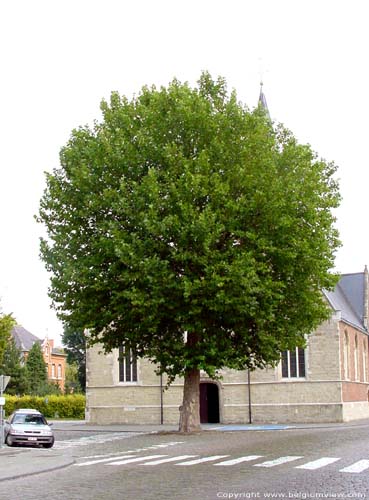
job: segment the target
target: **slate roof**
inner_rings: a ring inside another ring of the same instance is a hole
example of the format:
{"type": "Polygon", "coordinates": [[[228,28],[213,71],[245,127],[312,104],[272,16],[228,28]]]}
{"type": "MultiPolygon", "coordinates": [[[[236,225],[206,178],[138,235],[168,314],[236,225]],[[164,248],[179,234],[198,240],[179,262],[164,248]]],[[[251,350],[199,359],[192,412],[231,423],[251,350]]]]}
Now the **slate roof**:
{"type": "Polygon", "coordinates": [[[367,329],[364,324],[364,305],[365,283],[366,275],[364,271],[359,273],[345,274],[341,276],[341,278],[333,292],[323,291],[333,309],[341,312],[341,319],[346,322],[358,328],[367,332],[367,329]]]}
{"type": "Polygon", "coordinates": [[[12,330],[11,333],[15,341],[17,347],[23,352],[28,352],[32,347],[35,342],[39,342],[41,345],[42,340],[30,332],[20,325],[15,325],[12,330]]]}

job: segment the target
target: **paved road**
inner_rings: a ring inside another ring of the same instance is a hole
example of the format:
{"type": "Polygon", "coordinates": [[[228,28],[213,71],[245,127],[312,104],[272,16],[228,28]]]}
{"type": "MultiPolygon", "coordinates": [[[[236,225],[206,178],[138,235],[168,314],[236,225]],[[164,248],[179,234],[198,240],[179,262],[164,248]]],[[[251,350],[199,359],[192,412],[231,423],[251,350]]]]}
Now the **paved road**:
{"type": "Polygon", "coordinates": [[[369,498],[369,426],[327,428],[299,429],[259,432],[228,432],[208,431],[198,435],[185,436],[175,433],[153,434],[136,434],[113,432],[91,433],[64,433],[53,450],[39,450],[40,453],[50,453],[67,455],[75,462],[72,466],[56,472],[0,483],[0,498],[33,500],[46,497],[50,499],[65,498],[73,500],[96,499],[113,500],[160,499],[210,499],[239,498],[369,498]]]}

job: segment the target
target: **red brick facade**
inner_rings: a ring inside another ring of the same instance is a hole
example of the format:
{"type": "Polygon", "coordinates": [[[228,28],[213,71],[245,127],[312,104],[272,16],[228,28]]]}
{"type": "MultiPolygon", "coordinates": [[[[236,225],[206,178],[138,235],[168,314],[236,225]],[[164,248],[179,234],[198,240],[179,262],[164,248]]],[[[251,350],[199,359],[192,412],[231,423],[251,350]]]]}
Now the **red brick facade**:
{"type": "Polygon", "coordinates": [[[56,383],[64,393],[65,381],[66,355],[57,349],[54,348],[54,340],[52,339],[45,338],[42,344],[42,349],[45,362],[47,365],[48,377],[49,381],[56,383]]]}
{"type": "Polygon", "coordinates": [[[340,348],[341,354],[340,358],[341,364],[342,390],[342,399],[344,402],[363,401],[368,401],[369,375],[369,363],[368,354],[369,350],[368,343],[368,334],[356,328],[342,322],[340,323],[340,348]]]}

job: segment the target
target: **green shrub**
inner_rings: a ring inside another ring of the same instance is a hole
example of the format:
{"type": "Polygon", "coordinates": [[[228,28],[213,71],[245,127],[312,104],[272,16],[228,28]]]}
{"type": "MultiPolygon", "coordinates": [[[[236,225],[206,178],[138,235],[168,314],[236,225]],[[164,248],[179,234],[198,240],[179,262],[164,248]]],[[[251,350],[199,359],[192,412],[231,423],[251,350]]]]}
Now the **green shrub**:
{"type": "Polygon", "coordinates": [[[29,408],[36,409],[43,413],[48,418],[75,419],[84,419],[85,413],[85,396],[81,394],[61,395],[52,394],[44,397],[27,395],[19,397],[20,396],[5,395],[6,402],[5,405],[5,415],[8,416],[15,410],[21,408],[29,408]]]}

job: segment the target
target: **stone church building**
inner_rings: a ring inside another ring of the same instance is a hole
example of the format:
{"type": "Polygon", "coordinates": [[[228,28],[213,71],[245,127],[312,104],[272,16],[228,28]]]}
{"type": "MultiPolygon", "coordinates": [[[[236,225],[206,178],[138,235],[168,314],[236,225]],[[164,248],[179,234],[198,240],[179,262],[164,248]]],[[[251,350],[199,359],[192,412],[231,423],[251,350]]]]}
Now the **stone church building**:
{"type": "MultiPolygon", "coordinates": [[[[323,292],[332,312],[331,317],[308,337],[306,348],[283,352],[278,366],[253,372],[224,369],[220,380],[211,380],[203,372],[200,387],[200,413],[202,423],[247,423],[340,422],[369,417],[368,391],[369,387],[368,358],[368,314],[369,310],[368,289],[368,271],[366,267],[364,272],[343,275],[333,292],[323,292]]],[[[130,352],[124,353],[122,348],[105,355],[100,347],[96,345],[87,351],[86,419],[92,423],[153,423],[177,424],[179,420],[179,408],[182,402],[183,380],[178,379],[165,391],[166,380],[156,375],[154,366],[144,359],[135,359],[130,352]]]]}
{"type": "MultiPolygon", "coordinates": [[[[200,385],[200,414],[202,423],[242,423],[339,422],[369,417],[368,391],[369,387],[368,360],[368,271],[366,267],[364,272],[343,275],[333,292],[323,292],[332,312],[331,317],[308,337],[305,349],[298,348],[282,353],[280,363],[276,367],[252,372],[224,369],[220,380],[211,380],[203,372],[200,385]]],[[[182,403],[183,391],[183,380],[178,379],[165,391],[166,380],[156,375],[154,366],[144,359],[135,359],[130,352],[124,353],[122,347],[104,356],[101,346],[95,346],[87,351],[86,419],[92,423],[154,423],[177,424],[179,420],[179,408],[182,403]]],[[[261,86],[259,102],[269,116],[267,102],[261,86]]]]}

